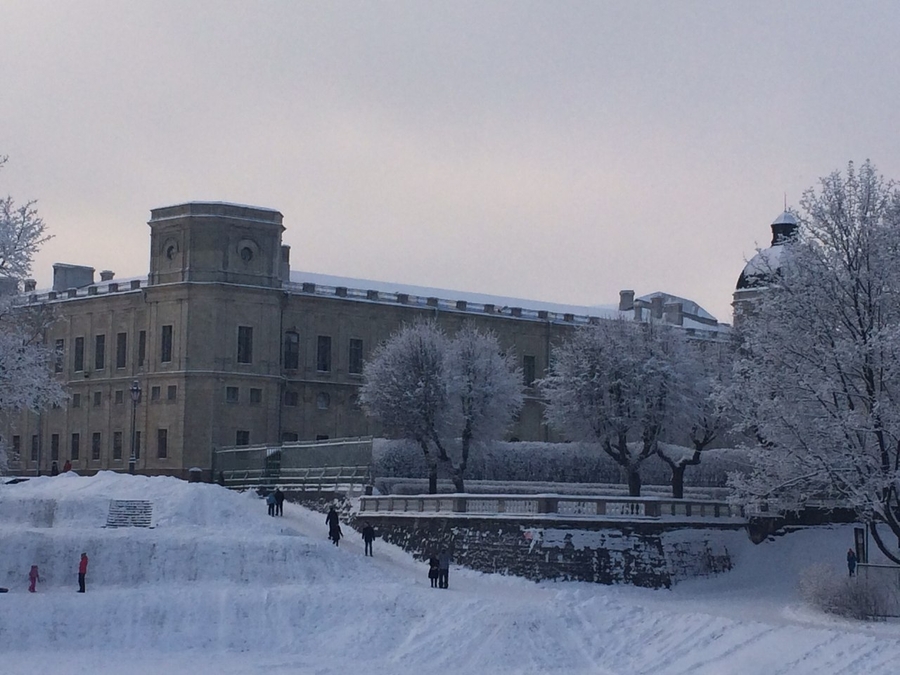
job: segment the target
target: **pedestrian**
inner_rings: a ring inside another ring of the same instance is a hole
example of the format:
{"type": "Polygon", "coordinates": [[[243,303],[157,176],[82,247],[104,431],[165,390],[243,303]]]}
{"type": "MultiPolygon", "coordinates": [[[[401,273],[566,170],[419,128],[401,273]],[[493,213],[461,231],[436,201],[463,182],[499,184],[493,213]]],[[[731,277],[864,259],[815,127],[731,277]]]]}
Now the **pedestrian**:
{"type": "Polygon", "coordinates": [[[88,557],[86,552],[82,552],[80,560],[78,577],[79,587],[79,593],[86,593],[85,582],[88,564],[88,557]]]}
{"type": "Polygon", "coordinates": [[[276,488],[274,495],[275,497],[275,503],[276,507],[275,511],[277,516],[283,516],[283,505],[285,498],[285,494],[279,489],[281,488],[276,488]]]}
{"type": "Polygon", "coordinates": [[[374,529],[370,523],[367,523],[362,530],[361,535],[364,541],[365,547],[364,555],[369,556],[373,556],[372,548],[372,544],[375,538],[375,533],[374,529]]]}
{"type": "Polygon", "coordinates": [[[71,471],[72,467],[71,461],[68,459],[64,462],[63,468],[63,472],[67,472],[71,471]]]}
{"type": "Polygon", "coordinates": [[[451,559],[450,554],[446,548],[443,548],[438,558],[439,562],[439,582],[438,587],[446,589],[448,588],[449,573],[449,567],[451,559]]]}
{"type": "Polygon", "coordinates": [[[432,588],[438,587],[439,573],[439,560],[436,555],[432,554],[429,559],[429,568],[428,577],[432,588]]]}
{"type": "Polygon", "coordinates": [[[35,587],[36,583],[40,581],[39,571],[37,565],[32,565],[29,574],[30,585],[28,591],[34,593],[36,589],[35,587]]]}
{"type": "Polygon", "coordinates": [[[850,577],[854,577],[855,570],[857,565],[858,559],[855,553],[851,547],[847,553],[847,563],[850,577]]]}
{"type": "Polygon", "coordinates": [[[329,539],[331,539],[335,546],[339,546],[339,541],[342,536],[342,532],[340,527],[339,516],[333,504],[330,508],[326,517],[326,523],[329,527],[329,539]]]}
{"type": "Polygon", "coordinates": [[[274,492],[269,492],[266,497],[266,503],[268,507],[268,515],[275,517],[276,499],[274,492]]]}
{"type": "Polygon", "coordinates": [[[51,476],[55,476],[59,475],[59,470],[58,463],[57,461],[53,461],[51,467],[51,476]]]}

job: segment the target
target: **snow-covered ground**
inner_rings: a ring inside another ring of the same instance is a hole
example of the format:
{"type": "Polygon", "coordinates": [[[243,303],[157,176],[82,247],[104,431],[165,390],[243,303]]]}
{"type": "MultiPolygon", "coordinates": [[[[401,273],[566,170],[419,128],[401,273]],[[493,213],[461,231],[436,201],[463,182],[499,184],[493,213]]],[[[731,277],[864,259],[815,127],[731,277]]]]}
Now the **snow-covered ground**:
{"type": "Polygon", "coordinates": [[[267,517],[265,504],[253,495],[232,493],[213,485],[185,483],[179,480],[102,473],[90,479],[69,474],[0,486],[0,584],[11,589],[0,597],[0,673],[180,674],[299,673],[471,674],[476,673],[710,674],[896,673],[900,662],[900,624],[865,624],[834,619],[805,607],[796,599],[796,580],[803,567],[823,561],[845,575],[842,558],[852,539],[849,527],[801,531],[758,546],[742,541],[735,553],[736,570],[716,578],[692,580],[667,591],[573,583],[540,583],[452,568],[449,590],[430,589],[424,564],[377,539],[374,558],[363,557],[361,537],[345,527],[346,538],[337,549],[327,541],[324,515],[287,503],[284,518],[267,517]],[[103,529],[110,499],[145,499],[154,502],[154,529],[103,529]],[[90,556],[86,595],[76,593],[78,558],[83,550],[90,556]],[[27,592],[27,573],[32,564],[39,565],[43,581],[34,595],[27,592]]]}

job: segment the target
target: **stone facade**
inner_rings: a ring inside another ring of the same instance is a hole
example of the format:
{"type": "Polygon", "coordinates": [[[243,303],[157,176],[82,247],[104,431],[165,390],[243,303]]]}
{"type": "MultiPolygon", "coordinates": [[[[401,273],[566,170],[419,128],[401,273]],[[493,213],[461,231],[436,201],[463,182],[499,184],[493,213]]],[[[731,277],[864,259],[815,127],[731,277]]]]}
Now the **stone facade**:
{"type": "MultiPolygon", "coordinates": [[[[282,245],[282,214],[274,210],[206,201],[153,209],[150,221],[150,266],[148,278],[117,281],[109,271],[101,272],[102,282],[93,283],[93,268],[59,264],[52,291],[39,295],[29,283],[22,302],[52,305],[59,319],[46,332],[47,344],[58,347],[57,373],[71,396],[64,407],[3,421],[0,433],[11,448],[15,470],[33,474],[70,461],[75,471],[127,470],[131,453],[131,423],[134,414],[136,470],[142,473],[186,476],[192,466],[209,472],[213,447],[379,434],[356,403],[363,363],[371,350],[405,322],[434,317],[451,333],[467,320],[495,331],[504,347],[515,350],[530,385],[547,369],[553,345],[577,326],[601,319],[565,311],[536,310],[362,288],[328,287],[291,279],[289,247],[282,245]],[[141,400],[133,406],[130,390],[134,381],[141,387],[141,400]]],[[[536,389],[529,385],[525,406],[510,437],[525,440],[549,440],[536,389]]],[[[693,320],[686,301],[675,303],[667,295],[672,322],[715,339],[722,327],[705,314],[693,320]]],[[[662,300],[630,294],[628,311],[638,320],[664,320],[662,300]],[[642,311],[653,303],[656,314],[642,311]]],[[[613,307],[608,316],[621,314],[613,307]]]]}

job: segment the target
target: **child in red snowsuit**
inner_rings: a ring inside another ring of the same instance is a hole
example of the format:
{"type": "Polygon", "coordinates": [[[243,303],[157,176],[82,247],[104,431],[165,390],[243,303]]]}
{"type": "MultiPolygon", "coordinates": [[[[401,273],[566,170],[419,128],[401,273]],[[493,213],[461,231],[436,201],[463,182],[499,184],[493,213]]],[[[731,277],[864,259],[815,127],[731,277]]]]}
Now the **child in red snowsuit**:
{"type": "Polygon", "coordinates": [[[34,593],[36,589],[35,587],[36,582],[40,581],[39,573],[37,565],[32,565],[29,574],[30,585],[28,591],[34,593]]]}

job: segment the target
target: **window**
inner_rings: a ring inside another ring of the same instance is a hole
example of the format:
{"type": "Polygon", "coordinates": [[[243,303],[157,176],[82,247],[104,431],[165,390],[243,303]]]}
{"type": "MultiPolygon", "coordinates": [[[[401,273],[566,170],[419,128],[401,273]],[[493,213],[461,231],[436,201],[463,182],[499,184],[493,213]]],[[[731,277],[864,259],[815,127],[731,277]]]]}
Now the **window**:
{"type": "Polygon", "coordinates": [[[38,462],[39,452],[39,435],[32,435],[31,440],[31,461],[38,462]]]}
{"type": "Polygon", "coordinates": [[[320,392],[317,396],[317,405],[318,409],[323,410],[327,410],[330,406],[330,395],[325,392],[320,392]]]}
{"type": "Polygon", "coordinates": [[[239,387],[226,387],[226,403],[239,403],[239,387]]]}
{"type": "Polygon", "coordinates": [[[55,359],[54,370],[57,374],[63,372],[64,355],[65,347],[65,343],[64,339],[57,339],[55,342],[55,359]]]}
{"type": "Polygon", "coordinates": [[[167,429],[157,429],[157,458],[164,459],[168,457],[167,441],[167,429]]]}
{"type": "Polygon", "coordinates": [[[141,441],[141,432],[136,430],[134,437],[134,446],[133,450],[135,459],[140,459],[141,441]]]}
{"type": "Polygon", "coordinates": [[[250,444],[250,432],[247,430],[236,430],[235,445],[240,446],[246,446],[250,444]]]}
{"type": "Polygon", "coordinates": [[[96,408],[102,405],[102,392],[97,391],[93,393],[93,404],[96,408]]]}
{"type": "Polygon", "coordinates": [[[317,370],[320,372],[329,372],[331,369],[331,336],[318,336],[317,341],[317,370]]]}
{"type": "Polygon", "coordinates": [[[101,444],[102,438],[100,432],[95,432],[92,434],[91,453],[91,459],[94,461],[99,461],[101,452],[101,444]]]}
{"type": "Polygon", "coordinates": [[[262,389],[256,388],[250,388],[249,393],[250,404],[260,404],[262,399],[262,389]]]}
{"type": "Polygon", "coordinates": [[[329,436],[326,434],[317,434],[316,439],[317,441],[322,440],[328,440],[329,436]]]}
{"type": "Polygon", "coordinates": [[[531,355],[523,355],[523,381],[525,386],[531,386],[535,383],[536,375],[535,356],[531,355]]]}
{"type": "Polygon", "coordinates": [[[115,431],[113,434],[113,460],[122,460],[122,447],[123,435],[121,431],[115,431]]]}
{"type": "Polygon", "coordinates": [[[116,354],[116,369],[126,368],[127,356],[127,333],[117,333],[116,354]]]}
{"type": "Polygon", "coordinates": [[[177,397],[177,385],[167,385],[167,401],[175,401],[177,397]]]}
{"type": "Polygon", "coordinates": [[[122,390],[116,390],[114,396],[116,397],[114,398],[115,404],[123,404],[124,400],[124,391],[122,390]]]}
{"type": "Polygon", "coordinates": [[[363,370],[363,341],[360,339],[354,339],[350,338],[349,343],[348,374],[362,374],[363,370]]]}
{"type": "Polygon", "coordinates": [[[237,362],[247,364],[252,363],[253,338],[253,331],[252,327],[244,326],[238,326],[238,333],[237,362]]]}
{"type": "Polygon", "coordinates": [[[285,369],[299,369],[299,334],[293,331],[289,331],[284,334],[284,345],[283,347],[284,353],[283,357],[285,369]]]}
{"type": "Polygon", "coordinates": [[[143,330],[139,332],[138,357],[138,365],[143,366],[145,361],[146,353],[146,331],[143,330]]]}
{"type": "Polygon", "coordinates": [[[151,402],[159,402],[161,395],[161,390],[160,386],[151,386],[151,402]]]}
{"type": "Polygon", "coordinates": [[[95,349],[94,353],[95,357],[95,365],[94,363],[95,370],[101,370],[105,368],[105,335],[95,335],[95,349]]]}
{"type": "Polygon", "coordinates": [[[80,433],[72,433],[71,436],[70,452],[70,456],[72,460],[79,460],[80,456],[80,433]]]}
{"type": "Polygon", "coordinates": [[[287,406],[295,407],[299,405],[299,393],[296,391],[286,390],[284,394],[284,405],[287,406]]]}
{"type": "Polygon", "coordinates": [[[82,372],[84,368],[84,337],[77,337],[75,341],[73,359],[73,370],[76,372],[82,372]]]}
{"type": "Polygon", "coordinates": [[[282,432],[282,442],[284,443],[297,442],[299,439],[299,434],[292,432],[282,432]]]}
{"type": "Polygon", "coordinates": [[[173,328],[172,325],[163,325],[161,331],[161,335],[160,358],[161,362],[172,362],[172,332],[173,328]]]}
{"type": "Polygon", "coordinates": [[[21,439],[19,435],[13,435],[12,440],[12,445],[13,457],[17,459],[19,458],[21,451],[21,439]]]}
{"type": "Polygon", "coordinates": [[[59,441],[60,439],[59,434],[51,434],[51,461],[57,461],[59,458],[59,441]]]}
{"type": "Polygon", "coordinates": [[[75,392],[72,396],[72,407],[75,408],[80,408],[81,406],[81,394],[75,392]]]}

